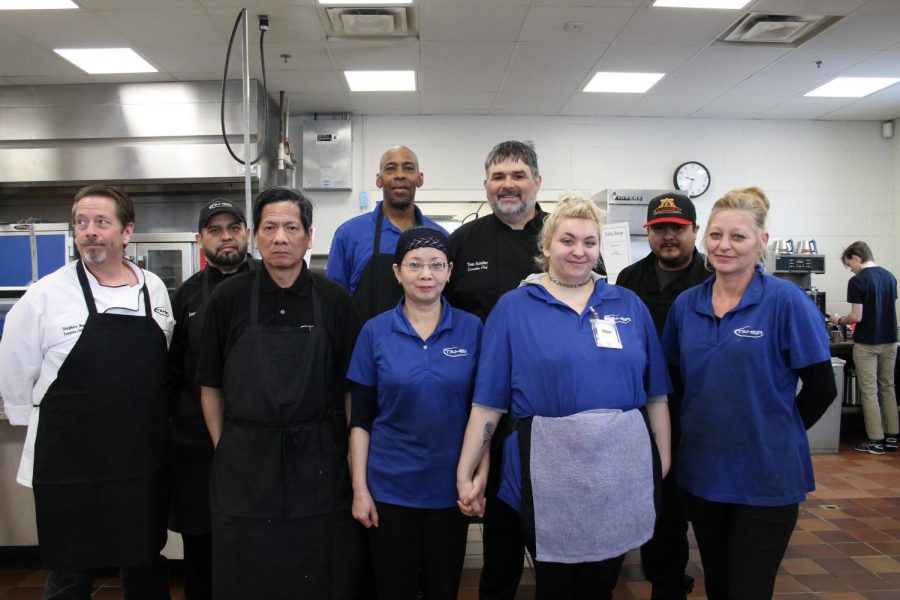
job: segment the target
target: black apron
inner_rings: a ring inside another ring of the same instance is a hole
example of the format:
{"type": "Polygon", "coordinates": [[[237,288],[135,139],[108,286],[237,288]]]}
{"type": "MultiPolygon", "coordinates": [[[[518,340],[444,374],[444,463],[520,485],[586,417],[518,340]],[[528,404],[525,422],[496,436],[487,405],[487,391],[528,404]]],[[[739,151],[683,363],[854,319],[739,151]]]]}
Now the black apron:
{"type": "MultiPolygon", "coordinates": [[[[397,281],[392,268],[395,258],[394,253],[380,253],[380,244],[383,219],[382,203],[378,205],[375,211],[376,224],[372,255],[361,274],[353,299],[362,322],[390,309],[394,308],[403,294],[403,289],[397,281]]],[[[422,226],[419,214],[415,212],[415,226],[422,226]]]]}
{"type": "Polygon", "coordinates": [[[249,326],[226,357],[224,375],[225,418],[221,437],[215,452],[210,494],[213,538],[213,586],[216,599],[264,598],[268,600],[350,598],[355,590],[360,538],[350,512],[352,496],[348,466],[345,425],[337,423],[336,398],[330,382],[333,376],[332,340],[322,321],[321,301],[312,277],[313,326],[259,326],[260,275],[258,269],[252,283],[249,326]]]}
{"type": "Polygon", "coordinates": [[[165,334],[154,320],[146,284],[142,287],[145,317],[98,313],[83,265],[79,260],[76,269],[89,314],[81,334],[41,402],[35,449],[33,482],[39,541],[44,565],[51,569],[84,569],[142,564],[155,558],[166,542],[167,485],[170,456],[166,408],[171,383],[165,334]]]}
{"type": "Polygon", "coordinates": [[[211,289],[208,266],[204,271],[201,280],[201,302],[187,324],[187,349],[184,356],[183,379],[173,417],[173,437],[175,458],[173,466],[172,491],[169,519],[169,528],[174,531],[192,535],[206,535],[210,534],[209,491],[210,473],[212,468],[213,446],[203,415],[199,395],[199,388],[195,379],[198,363],[204,316],[211,289]]]}

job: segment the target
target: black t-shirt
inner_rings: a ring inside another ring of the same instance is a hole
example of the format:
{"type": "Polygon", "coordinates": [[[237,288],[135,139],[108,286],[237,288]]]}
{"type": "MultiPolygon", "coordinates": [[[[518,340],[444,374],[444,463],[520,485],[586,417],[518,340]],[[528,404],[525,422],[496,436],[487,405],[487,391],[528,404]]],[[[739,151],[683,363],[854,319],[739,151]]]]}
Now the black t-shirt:
{"type": "Polygon", "coordinates": [[[854,342],[866,344],[881,344],[897,342],[897,323],[895,303],[897,296],[897,283],[895,277],[887,270],[877,265],[863,269],[848,282],[847,301],[852,304],[862,304],[862,319],[854,328],[854,342]]]}
{"type": "MultiPolygon", "coordinates": [[[[321,302],[323,325],[331,337],[334,369],[330,376],[336,392],[343,393],[349,389],[346,374],[354,346],[361,326],[359,318],[350,296],[340,285],[311,273],[305,265],[296,281],[289,288],[281,288],[271,279],[264,265],[260,269],[259,326],[293,326],[312,325],[314,320],[312,299],[313,281],[321,302]]],[[[219,285],[210,297],[206,310],[197,377],[198,384],[210,387],[221,388],[226,357],[249,325],[251,286],[254,280],[254,270],[230,278],[219,285]]]]}
{"type": "Polygon", "coordinates": [[[474,314],[484,321],[502,294],[516,288],[526,276],[541,271],[534,260],[538,252],[537,239],[547,214],[536,205],[536,214],[521,231],[512,229],[492,213],[461,226],[450,235],[450,259],[454,264],[450,279],[444,292],[452,306],[474,314]]]}

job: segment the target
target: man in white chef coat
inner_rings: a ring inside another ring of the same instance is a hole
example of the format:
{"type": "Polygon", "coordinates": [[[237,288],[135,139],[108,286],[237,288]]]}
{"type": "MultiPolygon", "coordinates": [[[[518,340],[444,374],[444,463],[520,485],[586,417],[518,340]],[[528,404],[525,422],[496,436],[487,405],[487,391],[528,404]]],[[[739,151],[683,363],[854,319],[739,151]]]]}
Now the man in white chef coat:
{"type": "Polygon", "coordinates": [[[76,192],[72,209],[75,243],[81,257],[34,283],[8,314],[0,347],[0,389],[10,423],[29,426],[17,481],[34,489],[39,545],[48,574],[43,600],[88,600],[97,567],[120,566],[125,599],[169,598],[165,562],[159,555],[166,538],[168,464],[171,451],[168,437],[166,404],[170,391],[168,348],[174,325],[168,293],[161,279],[122,258],[134,228],[134,206],[128,194],[107,185],[90,185],[76,192]]]}

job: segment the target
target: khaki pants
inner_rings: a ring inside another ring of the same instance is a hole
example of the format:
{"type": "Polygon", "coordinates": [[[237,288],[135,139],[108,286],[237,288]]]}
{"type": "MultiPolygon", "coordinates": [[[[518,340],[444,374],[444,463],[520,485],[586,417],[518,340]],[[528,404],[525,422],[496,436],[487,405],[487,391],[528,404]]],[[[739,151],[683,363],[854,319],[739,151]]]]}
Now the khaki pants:
{"type": "Polygon", "coordinates": [[[853,354],[857,378],[860,388],[861,402],[867,435],[870,440],[882,440],[886,434],[897,434],[900,429],[898,422],[898,408],[895,394],[894,373],[897,350],[895,343],[873,345],[854,343],[853,354]]]}

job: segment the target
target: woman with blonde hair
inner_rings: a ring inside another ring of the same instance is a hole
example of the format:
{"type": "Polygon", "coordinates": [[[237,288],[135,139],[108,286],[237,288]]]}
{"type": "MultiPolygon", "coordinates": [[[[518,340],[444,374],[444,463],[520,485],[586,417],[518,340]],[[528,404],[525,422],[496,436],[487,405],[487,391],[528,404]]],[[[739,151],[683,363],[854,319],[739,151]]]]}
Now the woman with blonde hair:
{"type": "Polygon", "coordinates": [[[666,395],[670,389],[667,368],[650,313],[634,292],[605,283],[593,270],[600,253],[600,210],[581,194],[567,194],[545,222],[539,241],[541,273],[528,277],[519,288],[502,296],[487,320],[471,412],[457,472],[460,509],[466,514],[483,513],[486,472],[483,459],[502,413],[510,412],[514,427],[505,432],[501,483],[498,498],[520,513],[527,546],[535,560],[537,599],[611,598],[625,553],[650,539],[655,519],[654,483],[669,467],[669,425],[666,395]]]}
{"type": "Polygon", "coordinates": [[[668,362],[679,368],[684,388],[677,470],[679,483],[688,495],[688,505],[703,564],[706,591],[710,600],[771,599],[778,569],[798,516],[798,505],[815,486],[806,429],[817,421],[836,395],[823,316],[808,296],[796,284],[767,275],[760,264],[768,239],[765,222],[770,202],[758,187],[729,191],[713,205],[703,240],[714,275],[705,282],[680,294],[672,307],[662,336],[668,362]],[[804,385],[797,394],[798,377],[804,385]]]}

